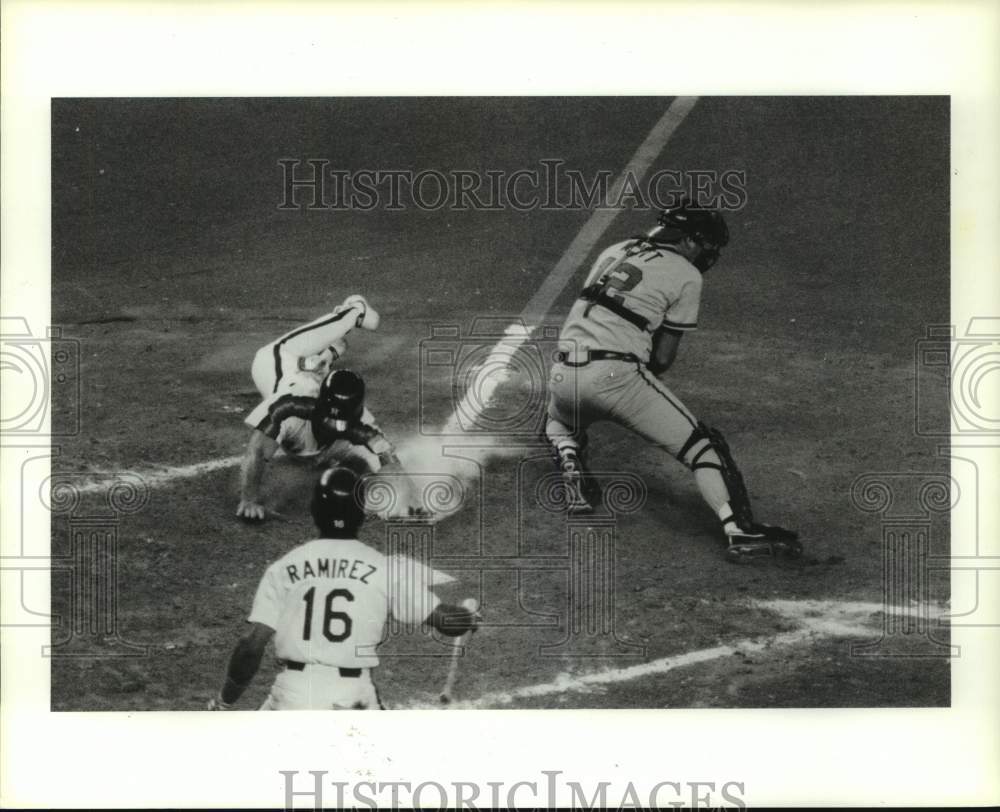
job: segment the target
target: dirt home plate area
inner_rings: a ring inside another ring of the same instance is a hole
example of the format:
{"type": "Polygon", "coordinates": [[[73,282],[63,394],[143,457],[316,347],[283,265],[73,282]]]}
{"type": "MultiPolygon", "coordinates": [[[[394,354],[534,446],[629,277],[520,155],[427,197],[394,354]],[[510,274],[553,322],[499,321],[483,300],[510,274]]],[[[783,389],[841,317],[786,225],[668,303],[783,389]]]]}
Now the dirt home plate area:
{"type": "MultiPolygon", "coordinates": [[[[484,623],[462,652],[447,708],[731,708],[950,705],[946,575],[932,572],[903,591],[885,550],[887,521],[867,483],[898,474],[946,478],[949,467],[939,439],[917,434],[914,415],[947,417],[945,384],[918,387],[915,348],[930,326],[949,322],[949,123],[947,98],[701,98],[672,109],[672,98],[57,100],[53,102],[53,321],[79,348],[79,400],[54,397],[54,420],[79,409],[79,432],[60,441],[51,466],[80,496],[72,510],[53,511],[51,555],[71,561],[85,516],[110,528],[109,599],[93,629],[73,574],[53,572],[53,710],[198,710],[216,691],[266,565],[314,534],[307,506],[315,471],[282,459],[271,465],[267,505],[280,515],[256,526],[238,521],[238,462],[250,434],[242,419],[260,402],[249,372],[255,350],[360,292],[382,315],[378,332],[352,331],[343,365],[364,375],[368,406],[418,478],[450,482],[437,523],[370,519],[360,539],[382,550],[410,534],[444,576],[436,592],[449,603],[478,598],[484,623]],[[287,159],[329,161],[329,167],[512,173],[557,159],[589,179],[607,171],[613,182],[632,161],[644,176],[663,169],[744,172],[745,202],[727,216],[732,239],[705,280],[698,330],[685,338],[665,382],[700,419],[724,432],[745,476],[758,518],[799,530],[805,551],[800,559],[737,565],[727,562],[717,520],[703,504],[688,469],[611,423],[591,430],[590,467],[633,483],[638,505],[572,520],[545,501],[553,463],[539,435],[551,341],[600,249],[652,227],[657,213],[626,203],[616,217],[574,207],[386,207],[282,207],[287,159]],[[140,482],[139,504],[113,509],[108,492],[120,480],[140,482]],[[476,433],[462,423],[477,419],[517,429],[476,433]]],[[[391,629],[374,679],[388,708],[436,707],[453,656],[449,642],[391,629]]],[[[929,512],[924,526],[931,556],[949,554],[948,512],[929,512]]],[[[239,707],[259,706],[279,666],[270,655],[239,707]]]]}

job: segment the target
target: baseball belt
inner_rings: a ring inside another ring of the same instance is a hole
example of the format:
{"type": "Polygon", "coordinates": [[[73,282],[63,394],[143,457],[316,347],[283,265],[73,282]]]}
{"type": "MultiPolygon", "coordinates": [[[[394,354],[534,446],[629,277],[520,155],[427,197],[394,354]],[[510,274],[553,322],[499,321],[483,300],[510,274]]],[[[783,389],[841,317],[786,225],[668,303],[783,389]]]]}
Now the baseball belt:
{"type": "MultiPolygon", "coordinates": [[[[337,667],[340,676],[347,678],[358,678],[362,676],[363,668],[353,668],[337,667]]],[[[297,671],[303,671],[307,664],[296,661],[284,661],[284,665],[288,670],[297,671]]]]}
{"type": "Polygon", "coordinates": [[[610,360],[641,364],[640,359],[635,354],[603,350],[587,350],[575,352],[558,352],[555,356],[556,361],[570,367],[582,367],[593,361],[610,360]]]}

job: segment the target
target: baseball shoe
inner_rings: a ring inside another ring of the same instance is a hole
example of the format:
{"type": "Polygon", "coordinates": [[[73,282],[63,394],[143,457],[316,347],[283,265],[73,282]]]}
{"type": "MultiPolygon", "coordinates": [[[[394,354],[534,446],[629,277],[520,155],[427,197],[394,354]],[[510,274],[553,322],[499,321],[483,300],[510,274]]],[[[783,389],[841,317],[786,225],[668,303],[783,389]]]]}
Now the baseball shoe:
{"type": "Polygon", "coordinates": [[[783,556],[793,558],[800,556],[803,549],[796,532],[775,526],[751,522],[747,528],[740,528],[732,521],[725,529],[728,541],[726,556],[729,561],[736,563],[747,563],[756,559],[783,556]]]}
{"type": "Polygon", "coordinates": [[[436,523],[440,518],[439,514],[426,508],[418,506],[409,506],[405,509],[386,509],[378,511],[366,511],[366,518],[375,518],[384,521],[399,521],[418,522],[430,524],[436,523]]]}
{"type": "Polygon", "coordinates": [[[413,521],[418,521],[430,523],[436,523],[439,519],[439,515],[434,511],[422,506],[409,506],[407,513],[407,518],[413,521]]]}

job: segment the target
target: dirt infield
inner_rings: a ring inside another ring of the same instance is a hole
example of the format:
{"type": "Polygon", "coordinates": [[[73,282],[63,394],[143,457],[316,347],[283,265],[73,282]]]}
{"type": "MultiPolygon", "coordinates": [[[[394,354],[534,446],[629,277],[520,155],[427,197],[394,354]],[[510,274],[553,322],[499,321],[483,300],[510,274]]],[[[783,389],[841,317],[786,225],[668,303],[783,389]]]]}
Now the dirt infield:
{"type": "MultiPolygon", "coordinates": [[[[545,447],[525,436],[518,452],[486,458],[462,509],[433,528],[433,556],[457,581],[439,589],[445,599],[481,596],[486,621],[463,660],[455,695],[475,707],[605,708],[947,706],[951,700],[946,628],[894,637],[889,647],[858,649],[898,627],[879,610],[886,595],[882,520],[851,492],[864,474],[905,474],[931,481],[950,470],[938,440],[915,432],[915,412],[947,415],[946,389],[918,389],[916,344],[931,326],[949,321],[949,123],[947,98],[702,98],[671,139],[653,169],[745,171],[747,204],[729,216],[731,244],[705,280],[699,331],[685,338],[667,383],[698,417],[724,431],[744,472],[760,518],[798,528],[807,549],[802,560],[741,567],[726,563],[716,524],[684,467],[614,425],[592,432],[594,469],[639,476],[646,503],[613,525],[613,604],[602,604],[614,633],[573,635],[595,619],[576,615],[567,520],[537,505],[535,485],[549,470],[545,447]]],[[[359,291],[383,314],[380,332],[350,335],[348,361],[367,380],[370,408],[391,438],[402,441],[447,418],[455,406],[450,377],[424,364],[434,328],[456,326],[465,337],[478,317],[509,325],[542,282],[589,215],[580,210],[285,210],[280,159],[328,159],[334,167],[513,171],[555,158],[586,173],[618,172],[671,100],[636,99],[58,100],[53,103],[53,321],[80,347],[80,432],[60,445],[52,469],[95,483],[115,472],[155,473],[215,461],[214,470],[153,478],[141,509],[109,514],[101,488],[85,494],[75,512],[53,515],[51,554],[71,557],[81,515],[102,515],[115,540],[117,638],[75,626],[74,579],[54,573],[52,707],[58,710],[197,710],[215,692],[265,566],[312,533],[305,506],[312,473],[289,463],[275,465],[273,506],[287,518],[252,527],[236,521],[236,469],[225,462],[240,454],[249,434],[241,419],[258,401],[248,370],[256,348],[359,291]]],[[[383,700],[391,707],[433,706],[447,668],[447,648],[431,638],[390,639],[377,679],[383,700]]],[[[605,244],[649,227],[650,212],[625,210],[607,233],[605,244]]],[[[947,512],[927,515],[931,555],[949,552],[947,512]]],[[[933,608],[948,602],[948,576],[938,572],[917,597],[933,608]]],[[[249,709],[264,698],[277,665],[269,661],[240,705],[249,709]]],[[[555,303],[549,321],[556,326],[578,290],[579,273],[555,303]]],[[[372,520],[361,539],[381,546],[391,528],[372,520]]]]}

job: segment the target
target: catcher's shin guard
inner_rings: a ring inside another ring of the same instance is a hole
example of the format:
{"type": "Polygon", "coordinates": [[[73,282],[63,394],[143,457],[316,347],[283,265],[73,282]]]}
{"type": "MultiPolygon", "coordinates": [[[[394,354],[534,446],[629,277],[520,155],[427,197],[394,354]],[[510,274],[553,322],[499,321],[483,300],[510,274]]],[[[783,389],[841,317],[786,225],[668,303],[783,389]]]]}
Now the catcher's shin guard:
{"type": "Polygon", "coordinates": [[[586,476],[584,467],[579,457],[574,452],[560,453],[559,467],[562,477],[567,511],[571,514],[590,513],[593,507],[586,494],[586,476]]]}
{"type": "Polygon", "coordinates": [[[600,496],[596,483],[588,474],[585,462],[585,456],[588,440],[586,432],[581,429],[574,429],[551,417],[547,424],[545,434],[553,452],[554,463],[562,475],[567,510],[570,514],[592,512],[594,502],[599,500],[600,496]]]}
{"type": "Polygon", "coordinates": [[[699,422],[677,456],[694,471],[707,468],[719,471],[728,492],[731,516],[723,517],[723,522],[733,521],[742,526],[748,526],[754,522],[748,493],[743,477],[732,456],[728,444],[720,431],[699,422]],[[691,453],[690,460],[684,458],[691,453]]]}
{"type": "Polygon", "coordinates": [[[729,495],[729,514],[723,513],[720,517],[728,542],[727,559],[734,561],[743,561],[756,558],[780,555],[797,556],[803,551],[796,533],[780,527],[758,523],[754,519],[749,497],[744,479],[733,458],[727,442],[720,431],[699,422],[678,455],[682,462],[686,462],[693,471],[702,468],[711,468],[719,471],[729,495]],[[718,461],[702,458],[713,450],[718,461]],[[685,456],[693,451],[690,461],[685,460],[685,456]]]}

